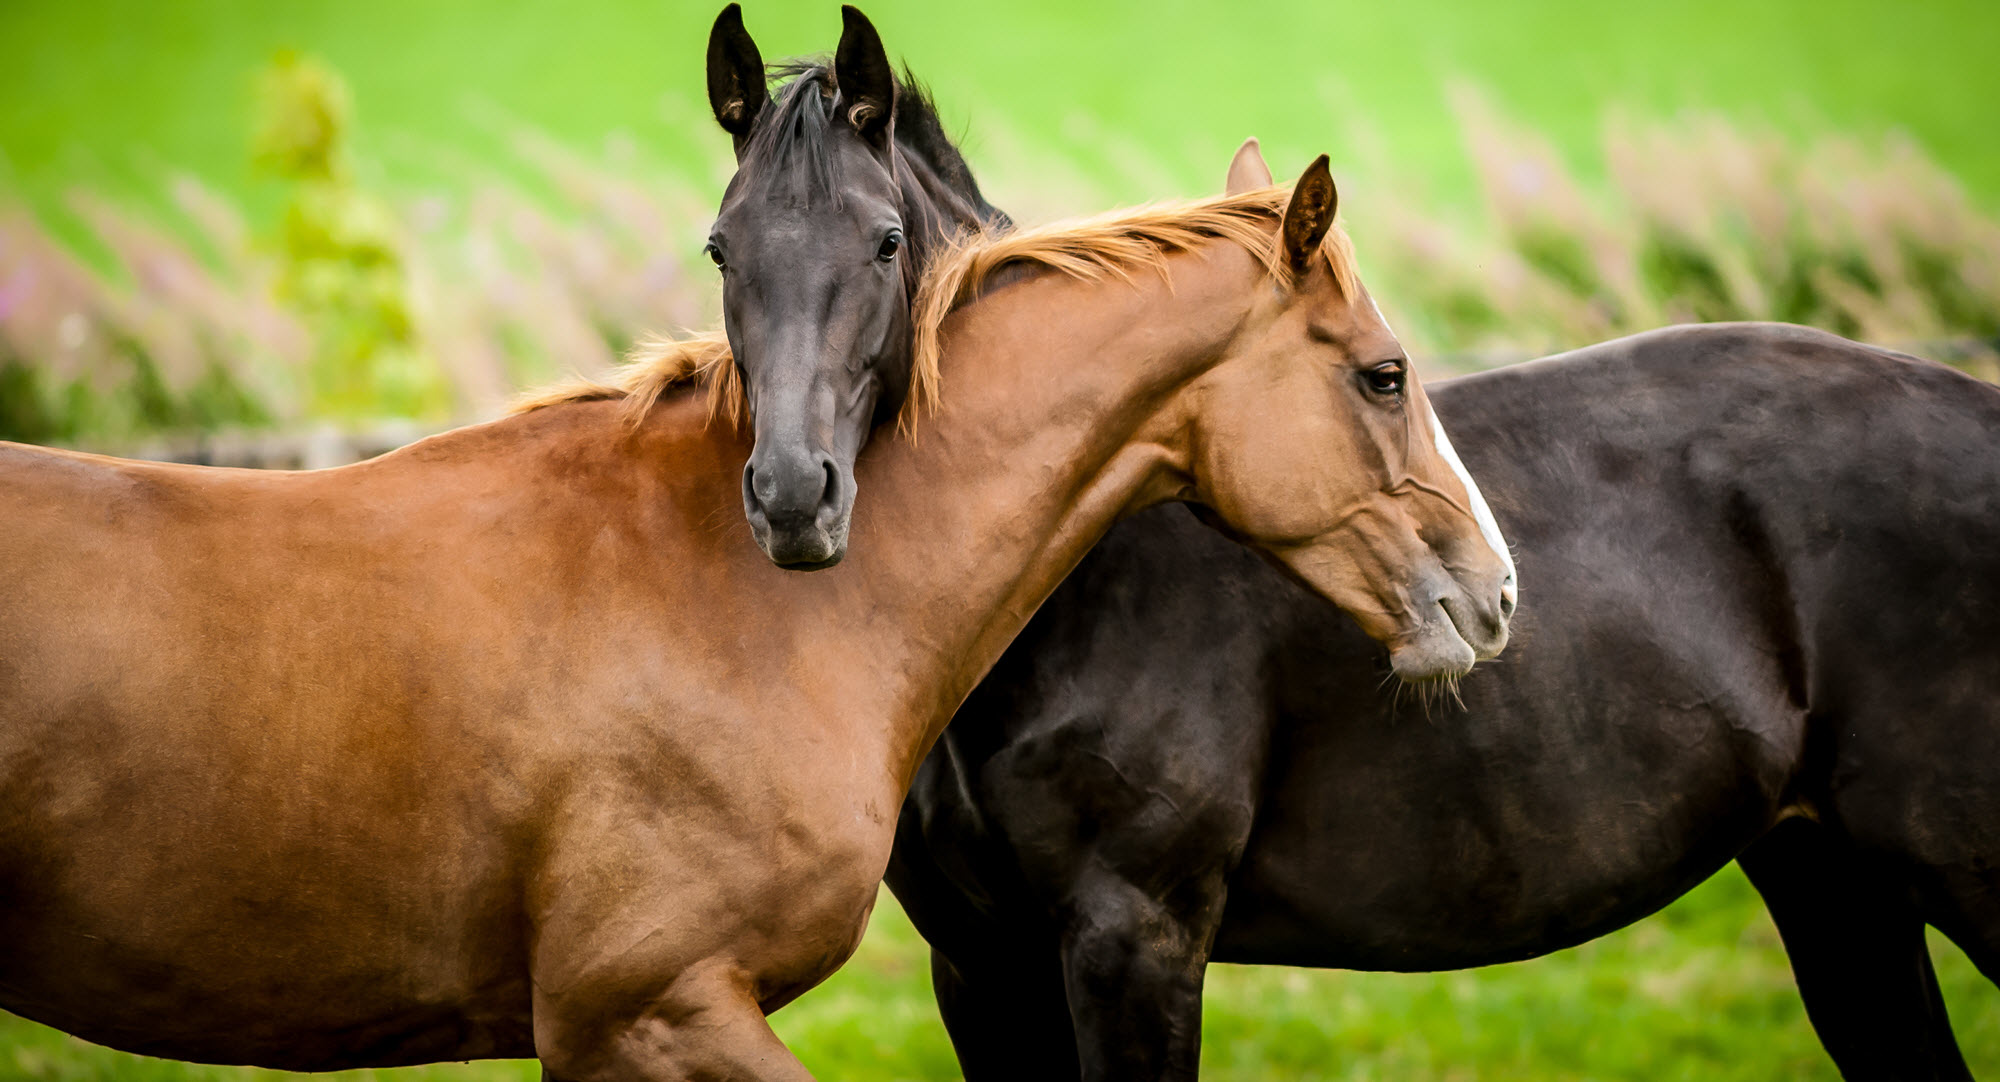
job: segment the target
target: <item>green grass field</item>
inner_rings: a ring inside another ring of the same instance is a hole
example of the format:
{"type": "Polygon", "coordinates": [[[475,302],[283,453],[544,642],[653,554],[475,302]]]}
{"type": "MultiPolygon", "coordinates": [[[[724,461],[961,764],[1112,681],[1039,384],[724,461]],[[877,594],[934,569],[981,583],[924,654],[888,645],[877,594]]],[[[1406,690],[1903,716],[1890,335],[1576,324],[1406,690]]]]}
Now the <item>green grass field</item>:
{"type": "MultiPolygon", "coordinates": [[[[2000,141],[1993,138],[1991,103],[1999,99],[2000,6],[1981,0],[1934,0],[1921,4],[1732,0],[1622,5],[1546,0],[1501,5],[1422,0],[1374,4],[1287,0],[1257,5],[1039,0],[955,9],[908,0],[866,2],[888,43],[935,91],[1004,205],[1045,180],[1051,160],[1079,170],[1121,201],[1210,192],[1240,138],[1258,134],[1281,175],[1326,149],[1344,163],[1389,159],[1458,199],[1473,192],[1447,90],[1460,79],[1489,90],[1504,109],[1584,162],[1609,107],[1656,115],[1697,108],[1790,130],[1907,131],[1989,202],[2000,195],[2000,141]]],[[[711,182],[727,146],[706,113],[701,62],[717,0],[480,3],[473,0],[298,0],[288,3],[10,0],[0,6],[0,192],[12,189],[48,209],[74,183],[151,194],[166,171],[185,167],[269,212],[277,198],[252,175],[245,147],[254,69],[282,47],[322,54],[355,85],[364,165],[401,186],[447,183],[491,164],[508,131],[523,124],[593,147],[612,137],[711,182]]],[[[745,15],[767,58],[831,49],[840,23],[833,0],[749,0],[745,15]]]]}
{"type": "MultiPolygon", "coordinates": [[[[1610,937],[1543,959],[1474,971],[1429,975],[1366,974],[1229,966],[1211,968],[1204,1028],[1204,1078],[1221,1082],[1388,1080],[1423,1082],[1632,1080],[1636,1082],[1757,1082],[1837,1079],[1803,1015],[1779,941],[1748,882],[1732,867],[1658,915],[1610,937]]],[[[887,893],[854,960],[835,977],[774,1017],[775,1028],[819,1078],[847,1082],[954,1079],[959,1076],[929,991],[927,950],[887,893]]],[[[126,1082],[244,1082],[292,1077],[271,1072],[192,1066],[113,1053],[0,1014],[0,1079],[126,1082]]],[[[1976,1076],[2000,1078],[2000,995],[1955,948],[1933,935],[1933,951],[1962,1048],[1976,1076]]],[[[533,1064],[506,1062],[321,1076],[391,1082],[534,1082],[533,1064]]]]}

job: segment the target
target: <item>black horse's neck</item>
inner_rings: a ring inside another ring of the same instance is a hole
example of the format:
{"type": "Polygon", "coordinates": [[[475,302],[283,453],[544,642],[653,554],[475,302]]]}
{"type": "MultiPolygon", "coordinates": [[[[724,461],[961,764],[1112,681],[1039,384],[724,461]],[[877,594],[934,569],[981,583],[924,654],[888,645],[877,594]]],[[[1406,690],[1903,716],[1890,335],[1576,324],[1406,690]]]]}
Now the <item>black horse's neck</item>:
{"type": "Polygon", "coordinates": [[[896,143],[906,165],[910,166],[929,203],[940,210],[954,230],[966,228],[1005,229],[1012,223],[1004,213],[986,201],[963,155],[947,134],[929,92],[906,68],[897,81],[896,143]]]}

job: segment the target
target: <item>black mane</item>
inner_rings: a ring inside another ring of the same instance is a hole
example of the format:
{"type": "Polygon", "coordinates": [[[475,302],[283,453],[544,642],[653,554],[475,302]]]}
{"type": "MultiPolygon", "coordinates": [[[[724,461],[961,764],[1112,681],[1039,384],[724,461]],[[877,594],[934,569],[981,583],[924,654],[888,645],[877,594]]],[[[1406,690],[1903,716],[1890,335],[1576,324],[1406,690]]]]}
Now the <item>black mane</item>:
{"type": "MultiPolygon", "coordinates": [[[[903,168],[897,169],[906,211],[905,229],[913,258],[904,264],[913,273],[919,273],[942,244],[963,231],[1009,228],[1012,220],[985,200],[965,159],[946,132],[929,92],[906,68],[896,79],[895,140],[903,168]]],[[[800,196],[808,202],[827,201],[838,207],[841,195],[828,137],[843,109],[833,65],[824,59],[792,59],[767,66],[768,77],[781,83],[759,114],[741,153],[742,162],[761,161],[781,175],[798,178],[800,196]]]]}
{"type": "Polygon", "coordinates": [[[832,172],[833,159],[825,141],[833,115],[834,77],[830,64],[792,60],[767,66],[768,77],[786,80],[767,101],[754,122],[740,154],[741,163],[762,162],[779,174],[804,180],[804,194],[812,200],[824,199],[838,204],[838,191],[832,172]]]}
{"type": "Polygon", "coordinates": [[[982,222],[989,227],[1004,228],[1012,224],[1006,215],[985,200],[962,153],[946,132],[928,87],[922,83],[905,67],[897,79],[896,139],[902,150],[926,162],[938,176],[979,212],[982,222]]]}

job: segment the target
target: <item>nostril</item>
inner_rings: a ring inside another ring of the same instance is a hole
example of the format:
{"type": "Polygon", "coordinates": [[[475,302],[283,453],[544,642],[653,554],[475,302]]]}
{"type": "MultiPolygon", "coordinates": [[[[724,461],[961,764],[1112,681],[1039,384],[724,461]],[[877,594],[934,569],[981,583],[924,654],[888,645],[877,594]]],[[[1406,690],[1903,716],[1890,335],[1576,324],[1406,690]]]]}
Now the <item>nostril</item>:
{"type": "Polygon", "coordinates": [[[1503,619],[1510,619],[1516,609],[1517,601],[1517,587],[1511,575],[1501,586],[1500,597],[1500,610],[1503,619]]]}
{"type": "Polygon", "coordinates": [[[831,459],[822,459],[822,466],[824,482],[818,505],[822,508],[833,506],[837,502],[839,495],[839,481],[837,469],[831,459]]]}
{"type": "Polygon", "coordinates": [[[755,488],[755,472],[753,466],[746,464],[743,473],[743,495],[746,507],[753,515],[761,511],[762,505],[755,488]]]}

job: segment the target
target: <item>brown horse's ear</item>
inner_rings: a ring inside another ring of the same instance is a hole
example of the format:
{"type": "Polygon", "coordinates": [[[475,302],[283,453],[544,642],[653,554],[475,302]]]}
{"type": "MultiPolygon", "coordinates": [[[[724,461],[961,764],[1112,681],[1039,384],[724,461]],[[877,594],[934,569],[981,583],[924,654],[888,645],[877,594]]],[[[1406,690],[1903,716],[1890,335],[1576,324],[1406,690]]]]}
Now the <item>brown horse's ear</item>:
{"type": "Polygon", "coordinates": [[[837,48],[835,60],[835,79],[841,94],[846,118],[863,138],[880,145],[890,131],[894,113],[896,90],[892,69],[879,35],[868,18],[852,5],[842,5],[843,33],[837,48]]]}
{"type": "Polygon", "coordinates": [[[707,49],[707,89],[713,113],[720,126],[732,135],[739,153],[768,97],[764,65],[759,50],[744,27],[739,3],[730,3],[719,14],[713,26],[707,49]]]}
{"type": "Polygon", "coordinates": [[[1282,255],[1294,281],[1303,278],[1333,222],[1337,206],[1337,193],[1330,173],[1328,156],[1322,153],[1306,170],[1297,183],[1286,209],[1281,230],[1282,255]]]}
{"type": "Polygon", "coordinates": [[[1232,196],[1268,187],[1273,184],[1272,175],[1261,154],[1258,140],[1253,137],[1245,140],[1236,152],[1229,166],[1225,186],[1225,194],[1232,196]]]}

